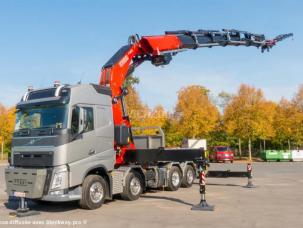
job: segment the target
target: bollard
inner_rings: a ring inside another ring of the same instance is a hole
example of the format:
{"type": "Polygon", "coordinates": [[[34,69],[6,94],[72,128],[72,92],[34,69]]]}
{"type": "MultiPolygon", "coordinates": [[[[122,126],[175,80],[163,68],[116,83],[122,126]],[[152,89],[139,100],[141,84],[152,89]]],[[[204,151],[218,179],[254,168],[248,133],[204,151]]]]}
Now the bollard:
{"type": "Polygon", "coordinates": [[[252,178],[252,163],[247,163],[247,172],[248,182],[246,186],[244,187],[249,188],[254,188],[255,186],[253,185],[252,178]]]}
{"type": "Polygon", "coordinates": [[[191,210],[209,211],[214,211],[214,206],[210,205],[206,202],[206,178],[205,171],[206,167],[206,163],[205,161],[202,163],[198,163],[199,173],[199,182],[201,199],[199,204],[192,206],[191,210]]]}

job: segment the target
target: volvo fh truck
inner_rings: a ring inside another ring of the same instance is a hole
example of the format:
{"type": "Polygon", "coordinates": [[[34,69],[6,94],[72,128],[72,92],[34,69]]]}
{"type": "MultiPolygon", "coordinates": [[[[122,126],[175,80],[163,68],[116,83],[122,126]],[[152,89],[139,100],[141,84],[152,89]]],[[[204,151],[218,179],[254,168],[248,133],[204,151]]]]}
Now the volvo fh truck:
{"type": "Polygon", "coordinates": [[[148,188],[164,188],[173,191],[177,190],[180,186],[189,187],[193,184],[195,173],[195,166],[192,159],[202,156],[202,149],[193,150],[181,149],[147,148],[128,150],[125,156],[125,162],[121,165],[116,164],[117,150],[114,146],[114,142],[119,145],[126,143],[130,140],[130,133],[122,127],[115,128],[113,119],[111,90],[107,87],[91,84],[79,84],[74,86],[66,85],[56,85],[51,88],[36,90],[29,90],[17,105],[15,132],[13,136],[11,164],[5,171],[7,190],[8,195],[33,199],[37,201],[71,201],[78,200],[81,207],[91,209],[99,208],[106,199],[110,199],[116,194],[120,194],[125,200],[136,200],[148,188]]]}

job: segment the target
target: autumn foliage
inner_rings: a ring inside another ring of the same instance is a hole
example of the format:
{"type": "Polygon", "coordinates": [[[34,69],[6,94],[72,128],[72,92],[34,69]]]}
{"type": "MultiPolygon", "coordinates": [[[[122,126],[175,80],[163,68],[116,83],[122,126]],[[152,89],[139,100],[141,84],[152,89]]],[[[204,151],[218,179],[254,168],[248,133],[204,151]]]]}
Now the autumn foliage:
{"type": "Polygon", "coordinates": [[[0,102],[0,144],[4,144],[6,152],[9,148],[11,143],[13,130],[14,130],[15,120],[15,107],[9,108],[4,107],[0,102]]]}
{"type": "Polygon", "coordinates": [[[280,148],[284,149],[300,147],[303,145],[303,86],[300,87],[298,93],[290,100],[282,98],[280,102],[276,103],[265,98],[263,91],[254,87],[242,84],[239,88],[236,94],[229,94],[225,92],[220,93],[216,99],[211,99],[209,90],[202,86],[196,85],[181,88],[178,93],[178,98],[175,109],[172,113],[167,113],[162,106],[158,106],[154,109],[150,109],[147,105],[143,105],[136,90],[132,86],[130,95],[127,99],[128,108],[132,120],[133,126],[159,126],[163,128],[166,134],[166,142],[167,146],[179,146],[184,138],[204,138],[208,139],[208,144],[213,145],[229,145],[237,147],[239,139],[246,144],[249,138],[253,141],[253,146],[258,147],[261,143],[264,150],[266,146],[277,149],[280,148]]]}
{"type": "MultiPolygon", "coordinates": [[[[188,86],[180,89],[178,93],[178,99],[173,112],[169,113],[160,105],[152,108],[142,102],[139,95],[134,86],[134,82],[127,85],[129,92],[125,99],[126,108],[132,123],[132,127],[139,127],[158,126],[165,130],[166,138],[166,144],[171,147],[180,146],[183,138],[206,138],[209,145],[229,145],[237,148],[239,139],[244,143],[250,138],[255,148],[261,146],[264,150],[265,146],[276,149],[280,148],[285,149],[303,147],[303,87],[302,85],[292,99],[288,100],[283,98],[277,103],[266,99],[262,90],[246,85],[240,85],[236,94],[220,93],[214,100],[209,90],[203,86],[197,85],[188,86]]],[[[15,115],[15,108],[7,108],[0,104],[0,143],[4,142],[6,148],[10,147],[14,127],[15,115]]],[[[147,129],[143,131],[133,131],[138,134],[154,134],[153,130],[147,129]]]]}
{"type": "Polygon", "coordinates": [[[178,101],[175,110],[175,115],[177,119],[178,124],[178,128],[181,134],[186,138],[203,138],[207,136],[210,132],[214,130],[219,119],[219,113],[216,107],[210,100],[207,89],[201,86],[195,85],[187,87],[181,89],[178,94],[178,101]]]}
{"type": "Polygon", "coordinates": [[[275,113],[276,105],[272,102],[268,101],[265,99],[262,91],[246,85],[241,85],[238,91],[238,94],[234,95],[230,101],[227,105],[224,112],[224,123],[226,130],[228,134],[233,135],[237,137],[246,139],[250,138],[254,140],[255,139],[269,139],[274,137],[275,133],[272,125],[275,113]]]}

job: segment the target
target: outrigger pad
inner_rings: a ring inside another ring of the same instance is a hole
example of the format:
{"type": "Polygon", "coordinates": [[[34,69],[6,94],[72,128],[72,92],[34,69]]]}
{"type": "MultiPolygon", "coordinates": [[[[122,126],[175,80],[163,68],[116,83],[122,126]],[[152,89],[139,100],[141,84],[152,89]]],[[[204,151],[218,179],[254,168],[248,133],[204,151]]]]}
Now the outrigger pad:
{"type": "Polygon", "coordinates": [[[39,215],[40,213],[41,212],[30,210],[18,210],[18,208],[16,212],[10,212],[9,215],[13,217],[26,217],[30,216],[39,215]]]}
{"type": "Polygon", "coordinates": [[[206,211],[214,211],[214,206],[210,205],[207,205],[209,204],[205,201],[201,201],[199,204],[192,206],[191,210],[206,211]]]}
{"type": "Polygon", "coordinates": [[[253,183],[249,183],[245,186],[242,187],[247,188],[256,188],[255,184],[254,186],[253,183]]]}

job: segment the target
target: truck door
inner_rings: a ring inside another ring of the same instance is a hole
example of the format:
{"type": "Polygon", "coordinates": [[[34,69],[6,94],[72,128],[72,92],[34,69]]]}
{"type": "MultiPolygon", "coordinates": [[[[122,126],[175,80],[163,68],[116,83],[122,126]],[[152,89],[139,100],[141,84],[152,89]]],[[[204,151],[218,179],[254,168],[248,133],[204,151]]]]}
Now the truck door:
{"type": "Polygon", "coordinates": [[[72,108],[71,121],[71,134],[73,139],[68,149],[68,161],[70,169],[70,186],[78,185],[82,183],[83,179],[87,172],[93,168],[102,166],[107,170],[112,170],[114,167],[116,153],[113,146],[113,121],[112,117],[111,106],[87,105],[77,105],[72,108]]]}
{"type": "Polygon", "coordinates": [[[96,154],[96,140],[97,142],[95,131],[94,111],[94,107],[89,105],[78,105],[73,107],[72,111],[71,124],[71,134],[73,139],[71,143],[71,147],[68,151],[68,162],[72,162],[80,160],[96,154]]]}

